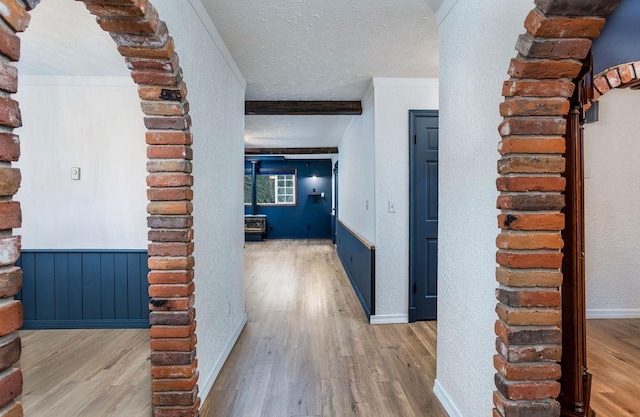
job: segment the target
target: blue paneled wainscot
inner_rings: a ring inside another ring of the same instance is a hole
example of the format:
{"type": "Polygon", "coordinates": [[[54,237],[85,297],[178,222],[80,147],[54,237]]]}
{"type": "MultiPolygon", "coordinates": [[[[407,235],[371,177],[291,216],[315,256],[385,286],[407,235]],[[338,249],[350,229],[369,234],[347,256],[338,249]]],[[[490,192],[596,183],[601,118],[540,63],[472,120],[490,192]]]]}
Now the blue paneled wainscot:
{"type": "Polygon", "coordinates": [[[337,253],[343,265],[355,292],[368,318],[375,314],[375,247],[338,220],[336,225],[337,231],[336,235],[337,253]]]}
{"type": "Polygon", "coordinates": [[[149,323],[147,265],[148,255],[146,250],[23,250],[20,258],[16,265],[23,269],[23,287],[17,298],[22,299],[24,310],[24,329],[114,328],[149,328],[149,323]]]}

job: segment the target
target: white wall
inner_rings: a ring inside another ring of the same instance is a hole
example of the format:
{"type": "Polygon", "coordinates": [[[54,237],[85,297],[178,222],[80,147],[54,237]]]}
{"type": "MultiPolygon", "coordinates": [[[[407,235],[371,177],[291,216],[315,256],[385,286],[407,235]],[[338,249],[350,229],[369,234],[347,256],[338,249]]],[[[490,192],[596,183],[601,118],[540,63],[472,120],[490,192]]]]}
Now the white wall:
{"type": "Polygon", "coordinates": [[[640,205],[640,166],[638,162],[640,158],[640,120],[637,116],[637,106],[640,100],[640,92],[625,89],[611,91],[599,99],[599,122],[585,125],[585,205],[587,308],[588,317],[640,317],[640,283],[637,272],[640,268],[640,258],[637,251],[640,232],[640,219],[637,215],[637,210],[640,205]]]}
{"type": "Polygon", "coordinates": [[[201,4],[198,0],[181,1],[169,0],[155,0],[154,3],[174,39],[188,89],[188,98],[193,125],[191,129],[194,136],[194,187],[195,269],[196,298],[200,397],[205,398],[246,320],[243,290],[243,195],[244,151],[243,146],[245,82],[201,4]]]}
{"type": "Polygon", "coordinates": [[[438,110],[438,79],[418,79],[374,78],[375,112],[375,204],[376,280],[376,315],[372,318],[372,322],[406,322],[408,318],[409,259],[409,110],[438,110]],[[389,213],[388,204],[391,199],[396,203],[396,213],[389,213]]]}
{"type": "Polygon", "coordinates": [[[18,95],[24,127],[15,130],[21,141],[21,159],[16,165],[21,168],[23,180],[16,199],[22,203],[23,225],[20,232],[24,249],[147,249],[146,207],[146,148],[144,134],[145,130],[136,87],[130,77],[37,77],[21,76],[18,95]],[[71,180],[71,167],[81,167],[81,180],[71,180]]]}
{"type": "Polygon", "coordinates": [[[375,162],[374,141],[375,137],[374,126],[374,98],[372,86],[367,92],[362,100],[363,114],[354,118],[339,145],[339,174],[338,178],[339,186],[339,220],[372,244],[375,244],[375,207],[374,176],[375,162]]]}
{"type": "MultiPolygon", "coordinates": [[[[135,86],[128,79],[126,86],[46,86],[20,86],[20,96],[25,126],[21,132],[23,156],[20,163],[24,177],[23,188],[17,198],[23,202],[25,247],[146,248],[146,157],[142,114],[135,86]],[[82,167],[82,180],[70,181],[70,169],[73,165],[82,167]],[[87,220],[90,212],[98,213],[87,220]]],[[[246,320],[243,291],[243,180],[244,80],[199,1],[154,0],[155,5],[174,39],[187,86],[194,139],[194,205],[196,296],[200,397],[205,398],[246,320]]],[[[64,82],[87,84],[94,78],[63,78],[64,82]]],[[[108,82],[108,78],[99,78],[98,83],[108,82]]]]}
{"type": "Polygon", "coordinates": [[[508,78],[507,71],[510,59],[516,56],[514,46],[518,35],[524,32],[523,23],[527,14],[534,6],[533,1],[485,0],[446,1],[438,12],[440,44],[439,194],[438,335],[436,392],[452,416],[472,417],[490,415],[492,407],[492,394],[494,390],[492,358],[495,351],[493,326],[495,321],[495,239],[498,232],[496,216],[496,163],[499,158],[497,147],[500,139],[497,128],[501,120],[498,109],[501,98],[502,82],[508,78]]]}

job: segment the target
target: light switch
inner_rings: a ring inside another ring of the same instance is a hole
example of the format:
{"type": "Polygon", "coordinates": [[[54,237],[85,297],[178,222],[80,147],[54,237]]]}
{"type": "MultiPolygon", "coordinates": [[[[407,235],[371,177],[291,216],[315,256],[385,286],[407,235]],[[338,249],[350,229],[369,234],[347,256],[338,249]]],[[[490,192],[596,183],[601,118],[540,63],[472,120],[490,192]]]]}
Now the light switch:
{"type": "Polygon", "coordinates": [[[388,212],[391,213],[396,213],[396,202],[392,200],[389,200],[388,203],[388,212]]]}
{"type": "Polygon", "coordinates": [[[74,180],[80,180],[80,175],[81,171],[80,167],[72,167],[71,170],[71,179],[74,180]]]}

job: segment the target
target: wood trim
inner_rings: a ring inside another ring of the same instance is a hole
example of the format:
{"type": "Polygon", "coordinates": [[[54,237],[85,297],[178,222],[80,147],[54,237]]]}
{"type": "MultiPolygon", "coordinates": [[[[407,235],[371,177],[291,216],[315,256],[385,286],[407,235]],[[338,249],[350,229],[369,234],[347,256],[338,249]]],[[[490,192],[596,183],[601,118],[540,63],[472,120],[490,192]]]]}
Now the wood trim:
{"type": "Polygon", "coordinates": [[[319,147],[315,148],[245,148],[245,155],[290,155],[303,154],[307,155],[314,154],[338,154],[339,152],[337,147],[319,147]]]}
{"type": "Polygon", "coordinates": [[[371,250],[375,250],[375,245],[374,245],[370,243],[364,238],[340,220],[338,218],[337,222],[364,245],[367,249],[371,250]]]}
{"type": "Polygon", "coordinates": [[[245,101],[245,115],[362,115],[362,106],[360,101],[245,101]]]}

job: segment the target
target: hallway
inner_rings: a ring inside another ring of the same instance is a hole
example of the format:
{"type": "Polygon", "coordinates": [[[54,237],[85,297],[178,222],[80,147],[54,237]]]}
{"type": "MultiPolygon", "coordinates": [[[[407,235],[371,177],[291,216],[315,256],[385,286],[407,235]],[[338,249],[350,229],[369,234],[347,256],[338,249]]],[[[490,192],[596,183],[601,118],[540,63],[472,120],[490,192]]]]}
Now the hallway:
{"type": "Polygon", "coordinates": [[[432,391],[435,368],[436,322],[422,322],[409,325],[369,325],[330,242],[322,240],[277,240],[245,244],[245,288],[248,323],[202,407],[201,416],[206,417],[361,416],[374,417],[447,416],[432,391]]]}

